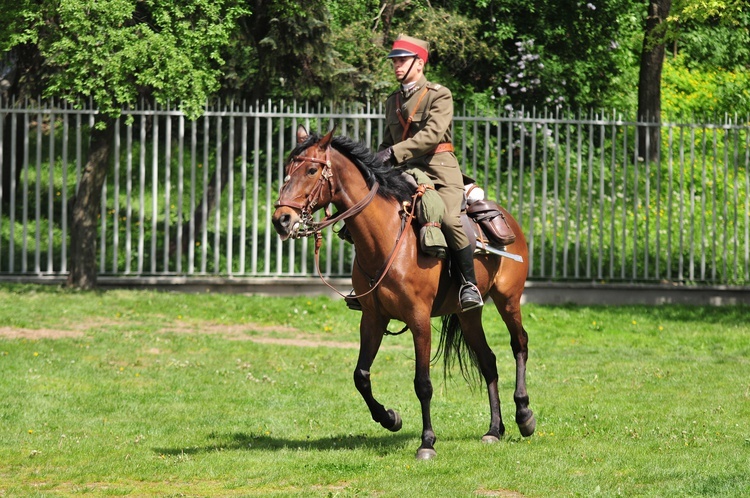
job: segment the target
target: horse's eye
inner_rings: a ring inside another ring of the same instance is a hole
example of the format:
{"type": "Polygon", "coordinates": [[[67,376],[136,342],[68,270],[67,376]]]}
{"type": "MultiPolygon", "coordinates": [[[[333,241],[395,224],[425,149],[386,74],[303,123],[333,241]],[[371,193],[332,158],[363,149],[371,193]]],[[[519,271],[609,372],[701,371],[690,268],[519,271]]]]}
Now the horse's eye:
{"type": "Polygon", "coordinates": [[[312,176],[316,174],[318,170],[319,169],[315,166],[310,166],[308,169],[307,174],[310,176],[312,176]]]}

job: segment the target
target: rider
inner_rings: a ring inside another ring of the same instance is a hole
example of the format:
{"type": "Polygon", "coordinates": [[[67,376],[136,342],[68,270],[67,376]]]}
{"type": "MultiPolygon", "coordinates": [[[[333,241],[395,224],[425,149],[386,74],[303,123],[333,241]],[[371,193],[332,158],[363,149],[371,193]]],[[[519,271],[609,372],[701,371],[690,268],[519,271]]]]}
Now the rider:
{"type": "Polygon", "coordinates": [[[451,252],[461,274],[463,283],[460,289],[459,296],[462,312],[483,306],[482,296],[476,285],[473,258],[473,251],[460,219],[464,196],[463,177],[452,143],[453,101],[451,91],[444,86],[427,81],[423,73],[429,52],[429,44],[425,41],[401,34],[397,37],[387,57],[392,60],[394,73],[401,87],[387,98],[385,110],[386,131],[383,141],[378,148],[378,157],[385,163],[400,167],[419,168],[433,181],[436,190],[445,204],[445,211],[441,227],[451,252]]]}

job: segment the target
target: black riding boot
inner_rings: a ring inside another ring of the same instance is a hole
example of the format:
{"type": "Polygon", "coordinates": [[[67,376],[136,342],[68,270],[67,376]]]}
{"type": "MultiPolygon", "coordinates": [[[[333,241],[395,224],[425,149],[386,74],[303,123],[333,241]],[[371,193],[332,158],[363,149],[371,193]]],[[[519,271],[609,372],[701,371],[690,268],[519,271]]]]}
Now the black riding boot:
{"type": "Polygon", "coordinates": [[[467,311],[484,305],[481,294],[477,287],[477,283],[474,270],[473,249],[470,245],[460,250],[454,252],[454,257],[461,275],[463,283],[459,292],[459,298],[462,311],[467,311]]]}

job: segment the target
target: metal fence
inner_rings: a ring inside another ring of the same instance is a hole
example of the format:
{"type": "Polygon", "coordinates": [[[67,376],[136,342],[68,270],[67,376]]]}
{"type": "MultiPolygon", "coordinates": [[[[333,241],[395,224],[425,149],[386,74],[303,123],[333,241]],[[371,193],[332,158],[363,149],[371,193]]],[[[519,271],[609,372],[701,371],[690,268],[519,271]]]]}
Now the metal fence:
{"type": "MultiPolygon", "coordinates": [[[[640,143],[639,129],[656,125],[628,121],[614,115],[581,116],[500,112],[490,115],[458,108],[454,120],[454,141],[459,162],[487,193],[519,218],[530,247],[530,278],[540,280],[576,280],[622,282],[670,281],[721,284],[746,284],[750,277],[750,177],[750,125],[730,119],[720,123],[661,123],[658,143],[640,143]],[[637,153],[646,147],[657,159],[646,160],[637,153]]],[[[178,110],[143,106],[125,112],[116,122],[111,165],[102,198],[98,245],[100,275],[143,276],[313,276],[312,244],[305,240],[281,242],[272,230],[270,219],[286,156],[294,144],[297,124],[325,132],[335,125],[337,132],[376,147],[384,131],[382,107],[347,105],[338,109],[269,102],[209,107],[201,118],[190,122],[178,110]]],[[[0,275],[59,275],[68,272],[69,206],[87,158],[89,132],[96,111],[48,102],[43,107],[0,101],[0,275]]],[[[321,255],[322,272],[329,276],[349,276],[354,249],[329,230],[321,255]]]]}

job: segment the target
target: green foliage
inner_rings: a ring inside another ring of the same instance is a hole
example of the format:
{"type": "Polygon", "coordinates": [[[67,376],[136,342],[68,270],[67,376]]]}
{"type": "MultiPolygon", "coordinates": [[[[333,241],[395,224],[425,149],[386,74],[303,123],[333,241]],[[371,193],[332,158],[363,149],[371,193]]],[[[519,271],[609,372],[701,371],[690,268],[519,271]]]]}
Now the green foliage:
{"type": "Polygon", "coordinates": [[[197,117],[208,98],[218,90],[222,61],[220,51],[228,42],[234,31],[237,17],[248,12],[236,0],[172,2],[123,0],[46,2],[38,6],[30,6],[26,12],[27,23],[23,30],[28,40],[36,43],[51,72],[45,94],[74,102],[91,97],[101,112],[116,117],[123,108],[133,104],[147,91],[160,103],[177,102],[189,116],[197,117]]]}
{"type": "Polygon", "coordinates": [[[685,56],[667,57],[662,76],[662,110],[666,116],[681,117],[685,119],[710,119],[721,118],[726,114],[744,116],[750,115],[750,77],[746,70],[739,68],[732,70],[718,70],[709,65],[698,66],[691,64],[685,56]]]}

